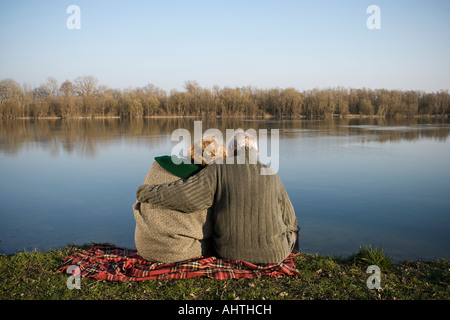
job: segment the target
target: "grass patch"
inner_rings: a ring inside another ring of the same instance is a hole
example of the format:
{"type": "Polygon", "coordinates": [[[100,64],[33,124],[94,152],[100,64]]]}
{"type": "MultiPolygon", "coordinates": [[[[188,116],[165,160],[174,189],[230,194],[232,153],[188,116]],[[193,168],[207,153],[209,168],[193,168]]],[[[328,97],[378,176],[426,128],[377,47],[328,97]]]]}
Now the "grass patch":
{"type": "Polygon", "coordinates": [[[7,300],[142,300],[324,300],[352,300],[356,299],[373,300],[450,300],[449,288],[450,280],[450,260],[424,261],[407,261],[395,264],[378,249],[363,248],[357,253],[346,259],[301,253],[296,264],[302,275],[302,279],[282,278],[278,279],[268,278],[217,280],[206,278],[199,278],[180,280],[152,280],[140,282],[111,282],[86,278],[81,278],[81,289],[68,290],[66,284],[69,274],[56,274],[64,257],[70,255],[80,248],[89,248],[92,244],[82,246],[70,245],[64,248],[48,251],[19,252],[11,255],[0,255],[0,300],[7,300]],[[381,288],[371,290],[367,288],[366,281],[369,276],[366,272],[367,266],[377,264],[381,269],[381,288]]]}
{"type": "Polygon", "coordinates": [[[365,265],[367,266],[374,265],[378,266],[381,270],[389,270],[393,265],[392,259],[386,256],[384,252],[381,248],[373,248],[370,244],[369,246],[361,247],[357,253],[350,256],[348,260],[355,263],[359,265],[365,265]]]}

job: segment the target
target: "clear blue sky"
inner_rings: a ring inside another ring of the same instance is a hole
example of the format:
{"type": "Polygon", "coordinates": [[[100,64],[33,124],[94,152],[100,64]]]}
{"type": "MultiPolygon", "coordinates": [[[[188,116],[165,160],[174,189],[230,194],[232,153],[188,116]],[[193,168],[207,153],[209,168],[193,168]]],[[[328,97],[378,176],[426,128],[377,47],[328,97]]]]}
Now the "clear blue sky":
{"type": "Polygon", "coordinates": [[[166,90],[175,89],[182,90],[186,80],[196,80],[203,88],[250,85],[258,88],[291,87],[301,90],[332,87],[379,88],[432,91],[450,88],[450,1],[354,0],[292,0],[205,0],[116,1],[90,0],[40,0],[0,0],[0,79],[11,78],[21,83],[37,86],[51,76],[62,82],[83,75],[92,75],[98,78],[99,83],[114,88],[140,87],[150,83],[166,90]],[[81,30],[71,30],[66,27],[67,7],[73,3],[81,8],[81,30]],[[381,30],[370,30],[366,27],[367,7],[373,4],[381,8],[381,30]]]}

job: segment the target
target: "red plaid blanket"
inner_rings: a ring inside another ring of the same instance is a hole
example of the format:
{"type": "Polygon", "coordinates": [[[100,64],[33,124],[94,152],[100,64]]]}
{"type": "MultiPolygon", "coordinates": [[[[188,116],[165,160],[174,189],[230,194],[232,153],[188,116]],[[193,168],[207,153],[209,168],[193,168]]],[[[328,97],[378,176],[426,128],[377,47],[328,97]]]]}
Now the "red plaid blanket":
{"type": "Polygon", "coordinates": [[[263,265],[256,265],[242,260],[220,259],[213,256],[206,256],[175,263],[157,263],[148,261],[140,257],[135,250],[113,247],[94,246],[88,250],[80,250],[65,258],[63,262],[64,266],[60,268],[57,272],[62,274],[71,265],[75,265],[79,266],[82,277],[87,277],[106,280],[117,281],[139,281],[153,279],[183,279],[197,277],[207,277],[217,279],[244,278],[253,278],[261,276],[277,277],[290,276],[297,278],[302,276],[295,266],[296,258],[300,253],[296,252],[291,254],[280,264],[275,263],[263,265]]]}

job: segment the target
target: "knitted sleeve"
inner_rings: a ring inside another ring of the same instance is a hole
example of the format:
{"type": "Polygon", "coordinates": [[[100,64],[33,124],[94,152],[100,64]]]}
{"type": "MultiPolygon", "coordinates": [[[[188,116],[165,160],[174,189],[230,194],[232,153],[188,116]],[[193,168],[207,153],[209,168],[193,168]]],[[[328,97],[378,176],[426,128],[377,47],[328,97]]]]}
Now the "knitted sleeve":
{"type": "Polygon", "coordinates": [[[282,185],[281,185],[282,207],[282,218],[288,229],[288,231],[297,232],[299,231],[298,224],[294,209],[289,197],[284,186],[282,185]]]}
{"type": "Polygon", "coordinates": [[[142,184],[136,191],[136,197],[139,202],[147,203],[151,203],[158,206],[187,213],[210,208],[214,201],[214,196],[216,191],[217,183],[215,165],[211,165],[186,180],[181,179],[167,184],[155,185],[142,184]]]}

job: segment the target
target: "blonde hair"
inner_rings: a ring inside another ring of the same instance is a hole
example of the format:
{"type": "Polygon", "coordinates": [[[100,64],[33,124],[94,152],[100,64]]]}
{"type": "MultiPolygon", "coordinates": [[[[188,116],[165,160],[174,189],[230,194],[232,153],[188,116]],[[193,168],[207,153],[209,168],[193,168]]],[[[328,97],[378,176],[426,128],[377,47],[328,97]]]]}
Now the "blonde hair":
{"type": "Polygon", "coordinates": [[[193,163],[198,164],[204,167],[214,162],[219,159],[223,159],[226,158],[226,149],[224,145],[215,139],[215,137],[208,138],[204,138],[199,144],[198,142],[191,145],[189,153],[190,158],[193,163]]]}

